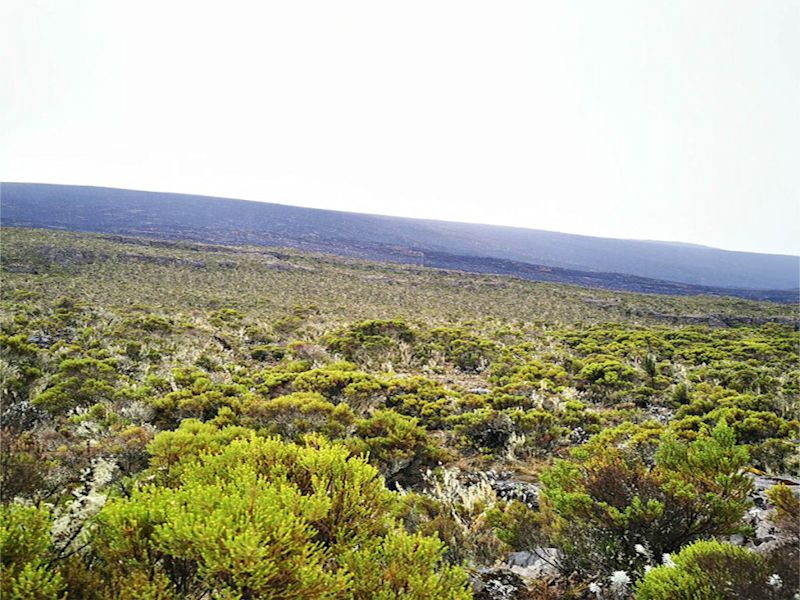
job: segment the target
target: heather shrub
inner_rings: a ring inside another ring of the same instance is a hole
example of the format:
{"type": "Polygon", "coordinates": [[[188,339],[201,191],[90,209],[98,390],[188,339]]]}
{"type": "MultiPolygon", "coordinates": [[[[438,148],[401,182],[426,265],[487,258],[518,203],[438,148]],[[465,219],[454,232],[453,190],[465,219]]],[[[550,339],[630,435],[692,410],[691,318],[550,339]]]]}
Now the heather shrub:
{"type": "Polygon", "coordinates": [[[778,575],[783,583],[783,588],[800,593],[800,570],[798,566],[800,562],[800,499],[787,485],[779,484],[767,490],[766,494],[773,507],[770,519],[777,529],[777,541],[770,545],[764,555],[768,563],[770,572],[778,575]]]}
{"type": "Polygon", "coordinates": [[[53,462],[49,459],[45,445],[28,431],[15,437],[13,429],[0,428],[0,491],[0,502],[8,502],[17,497],[34,497],[46,487],[47,478],[54,466],[53,462]]]}
{"type": "Polygon", "coordinates": [[[213,423],[205,423],[192,419],[185,419],[177,430],[160,432],[147,446],[147,450],[150,455],[150,467],[157,479],[165,481],[174,481],[178,480],[183,470],[196,458],[205,453],[211,454],[220,452],[234,440],[248,438],[253,432],[246,428],[233,426],[221,428],[213,423]]]}
{"type": "Polygon", "coordinates": [[[175,383],[181,387],[162,396],[150,400],[149,404],[155,411],[157,421],[165,425],[177,425],[184,419],[190,419],[208,420],[213,418],[222,407],[231,407],[238,408],[242,398],[248,396],[248,389],[243,385],[231,383],[218,383],[213,381],[206,372],[198,370],[183,369],[172,372],[175,383]]]}
{"type": "Polygon", "coordinates": [[[65,584],[60,573],[50,566],[52,544],[50,534],[52,519],[50,511],[44,507],[27,506],[13,503],[0,506],[0,596],[13,600],[54,600],[60,597],[65,584]]]}
{"type": "Polygon", "coordinates": [[[348,444],[355,452],[368,454],[370,462],[378,468],[390,488],[397,484],[405,487],[419,481],[419,474],[427,468],[434,466],[448,457],[448,453],[434,444],[425,429],[418,424],[417,419],[398,414],[390,410],[380,410],[373,413],[369,418],[356,421],[356,437],[348,439],[348,444]]]}
{"type": "Polygon", "coordinates": [[[457,469],[440,468],[426,474],[424,479],[428,485],[425,495],[407,494],[404,498],[404,522],[423,533],[437,535],[446,545],[446,555],[451,562],[458,563],[465,561],[475,564],[491,564],[505,556],[510,547],[498,538],[492,521],[493,511],[499,504],[496,494],[485,477],[478,477],[476,481],[466,481],[457,469]]]}
{"type": "Polygon", "coordinates": [[[487,511],[487,519],[499,539],[514,550],[519,550],[529,551],[546,545],[542,531],[541,514],[517,500],[499,504],[487,511]]]}
{"type": "MultiPolygon", "coordinates": [[[[95,519],[90,562],[108,583],[111,593],[137,597],[340,598],[369,598],[422,597],[423,590],[432,589],[442,598],[465,598],[465,573],[441,562],[442,544],[435,539],[405,534],[392,525],[399,499],[385,488],[378,472],[361,457],[353,457],[344,446],[331,444],[320,438],[308,437],[304,446],[253,435],[242,436],[239,428],[213,430],[212,425],[189,422],[181,434],[201,438],[184,446],[182,463],[165,485],[149,484],[133,488],[129,497],[110,500],[95,519]]],[[[154,466],[164,463],[164,447],[170,445],[162,432],[153,442],[154,466]]]]}
{"type": "Polygon", "coordinates": [[[591,386],[598,391],[606,389],[615,389],[624,387],[629,383],[635,380],[636,373],[634,369],[613,357],[605,355],[597,355],[586,361],[577,376],[579,382],[586,386],[591,386]]]}
{"type": "Polygon", "coordinates": [[[316,392],[330,399],[342,395],[349,386],[374,379],[369,375],[358,370],[348,363],[334,363],[325,367],[304,372],[298,375],[293,382],[293,390],[300,392],[316,392]]]}
{"type": "Polygon", "coordinates": [[[401,529],[393,529],[385,537],[372,539],[362,547],[343,555],[339,560],[346,573],[352,577],[350,587],[344,598],[356,600],[392,600],[400,598],[411,600],[427,600],[433,598],[444,600],[466,600],[472,597],[466,574],[462,569],[448,564],[443,559],[443,544],[437,538],[407,533],[401,529]]]}
{"type": "MultiPolygon", "coordinates": [[[[39,351],[37,347],[27,342],[25,336],[21,335],[7,336],[0,333],[0,394],[4,399],[4,404],[15,403],[26,398],[29,392],[31,385],[41,373],[39,366],[39,351]]],[[[4,424],[8,424],[7,410],[3,410],[4,424]]]]}
{"type": "Polygon", "coordinates": [[[531,454],[539,454],[552,449],[567,432],[567,429],[559,425],[559,414],[541,410],[525,410],[518,408],[506,410],[496,410],[485,407],[449,417],[448,422],[452,424],[454,432],[458,437],[462,446],[488,455],[515,446],[515,452],[521,451],[531,454]]]}
{"type": "Polygon", "coordinates": [[[480,452],[491,453],[505,448],[517,428],[514,422],[507,413],[489,408],[482,408],[477,410],[452,417],[450,421],[454,424],[454,432],[460,439],[462,445],[480,452]]]}
{"type": "Polygon", "coordinates": [[[778,484],[766,490],[766,494],[774,509],[772,520],[777,526],[791,537],[797,539],[800,535],[800,500],[786,484],[778,484]]]}
{"type": "Polygon", "coordinates": [[[134,491],[129,499],[110,502],[98,516],[93,544],[100,568],[113,585],[123,588],[129,578],[139,578],[148,590],[160,586],[180,596],[212,594],[230,597],[290,598],[295,597],[315,598],[330,597],[344,583],[321,568],[326,556],[313,539],[314,533],[307,524],[323,517],[331,507],[330,500],[319,495],[304,496],[295,486],[267,484],[251,464],[240,463],[225,474],[216,471],[217,481],[206,479],[190,468],[185,471],[180,486],[175,488],[149,487],[134,491]]]}
{"type": "Polygon", "coordinates": [[[589,444],[590,451],[579,452],[573,461],[559,461],[542,475],[542,510],[550,519],[551,534],[565,552],[565,568],[581,572],[608,573],[618,570],[640,572],[647,562],[647,555],[656,556],[676,551],[685,544],[702,537],[734,533],[740,530],[742,517],[749,504],[748,494],[752,485],[744,470],[748,459],[746,449],[736,446],[733,431],[722,422],[711,433],[705,433],[689,444],[663,434],[652,465],[636,448],[589,444]],[[637,551],[637,546],[644,548],[646,553],[637,551]]]}
{"type": "Polygon", "coordinates": [[[349,406],[343,403],[334,404],[326,400],[321,394],[313,392],[299,392],[272,399],[255,398],[244,402],[241,409],[241,424],[256,429],[263,430],[266,434],[279,435],[285,439],[298,441],[307,433],[320,433],[331,439],[344,436],[353,420],[354,416],[349,406]]]}
{"type": "Polygon", "coordinates": [[[33,399],[33,404],[42,408],[55,415],[64,414],[78,407],[85,407],[103,401],[109,401],[113,398],[117,376],[115,361],[108,359],[100,360],[86,356],[85,358],[69,358],[62,361],[59,365],[57,373],[53,376],[49,386],[33,399]]]}
{"type": "Polygon", "coordinates": [[[403,320],[396,319],[392,320],[369,320],[356,323],[345,329],[325,336],[324,341],[329,349],[349,360],[370,365],[377,365],[387,362],[407,362],[411,357],[411,353],[407,350],[416,338],[414,332],[403,320]]]}
{"type": "Polygon", "coordinates": [[[277,361],[283,359],[286,353],[285,349],[274,344],[261,344],[253,347],[250,354],[253,359],[260,361],[277,361]]]}
{"type": "Polygon", "coordinates": [[[747,549],[712,540],[694,542],[669,558],[668,563],[649,570],[636,586],[635,600],[736,600],[744,598],[755,600],[782,597],[776,594],[777,590],[769,584],[770,572],[764,559],[756,553],[747,549]]]}
{"type": "Polygon", "coordinates": [[[421,423],[430,429],[442,428],[454,409],[454,395],[439,383],[427,378],[419,376],[410,377],[399,377],[392,379],[386,383],[385,398],[385,406],[402,414],[418,418],[421,423]]]}
{"type": "Polygon", "coordinates": [[[417,349],[417,356],[425,356],[440,355],[459,370],[466,373],[477,373],[483,371],[492,361],[496,355],[498,350],[497,344],[462,328],[435,328],[429,332],[427,342],[421,347],[417,349]]]}
{"type": "Polygon", "coordinates": [[[498,387],[522,383],[534,385],[538,388],[547,388],[567,385],[568,381],[568,374],[562,366],[534,359],[524,362],[511,357],[506,358],[492,363],[489,379],[490,383],[498,387]]]}

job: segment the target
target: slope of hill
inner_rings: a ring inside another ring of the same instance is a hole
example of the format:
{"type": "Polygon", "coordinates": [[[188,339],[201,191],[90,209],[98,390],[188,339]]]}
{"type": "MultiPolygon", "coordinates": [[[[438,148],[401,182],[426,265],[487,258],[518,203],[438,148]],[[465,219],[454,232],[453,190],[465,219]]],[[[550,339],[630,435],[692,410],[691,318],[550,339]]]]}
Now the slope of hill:
{"type": "MultiPolygon", "coordinates": [[[[39,184],[3,183],[0,189],[0,213],[3,225],[51,228],[142,235],[228,244],[280,245],[370,259],[438,265],[435,256],[482,257],[527,264],[522,272],[539,265],[574,271],[621,274],[694,286],[759,290],[795,290],[800,284],[800,258],[793,256],[734,252],[688,244],[599,238],[528,229],[412,219],[312,209],[275,204],[199,196],[88,187],[39,184]]],[[[676,293],[669,290],[633,284],[629,287],[617,285],[617,289],[643,290],[676,293]]],[[[709,289],[684,289],[684,293],[709,293],[709,289]]],[[[789,291],[782,299],[798,297],[796,293],[789,291]]]]}
{"type": "MultiPolygon", "coordinates": [[[[800,494],[797,306],[724,297],[636,294],[296,251],[40,229],[3,228],[0,307],[0,550],[3,560],[2,598],[276,598],[496,600],[586,597],[587,586],[623,571],[632,591],[672,567],[660,566],[664,554],[674,555],[679,575],[683,557],[704,552],[702,567],[723,575],[728,597],[791,600],[800,589],[795,520],[800,494]]],[[[701,583],[687,595],[668,590],[658,598],[709,598],[701,583]]],[[[615,591],[599,598],[632,598],[615,591]]]]}

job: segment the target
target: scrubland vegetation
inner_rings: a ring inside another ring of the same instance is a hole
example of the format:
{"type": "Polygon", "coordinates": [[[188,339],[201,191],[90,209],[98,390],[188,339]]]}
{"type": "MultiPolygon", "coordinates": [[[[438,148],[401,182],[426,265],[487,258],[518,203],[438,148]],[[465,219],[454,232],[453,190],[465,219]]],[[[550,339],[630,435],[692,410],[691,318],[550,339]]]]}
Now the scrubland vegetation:
{"type": "Polygon", "coordinates": [[[3,598],[417,598],[793,598],[800,589],[798,567],[798,442],[800,423],[797,307],[724,298],[644,296],[307,255],[295,251],[211,246],[6,228],[2,232],[3,285],[0,348],[2,415],[0,550],[3,598]],[[494,577],[514,552],[540,558],[537,569],[509,569],[518,586],[494,577]],[[768,540],[754,531],[753,510],[773,527],[768,540]],[[756,479],[770,476],[774,484],[756,501],[756,479]]]}

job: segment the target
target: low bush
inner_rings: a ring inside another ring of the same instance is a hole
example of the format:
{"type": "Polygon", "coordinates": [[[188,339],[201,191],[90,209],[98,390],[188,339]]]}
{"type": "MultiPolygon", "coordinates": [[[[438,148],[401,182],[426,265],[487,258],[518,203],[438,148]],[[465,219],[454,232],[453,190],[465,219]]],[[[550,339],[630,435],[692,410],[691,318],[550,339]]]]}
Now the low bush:
{"type": "Polygon", "coordinates": [[[635,594],[636,600],[737,600],[745,598],[755,600],[782,597],[777,594],[776,581],[770,579],[770,572],[764,559],[754,552],[743,548],[712,540],[708,541],[698,541],[685,547],[678,553],[668,559],[668,563],[649,570],[636,586],[635,594]]]}

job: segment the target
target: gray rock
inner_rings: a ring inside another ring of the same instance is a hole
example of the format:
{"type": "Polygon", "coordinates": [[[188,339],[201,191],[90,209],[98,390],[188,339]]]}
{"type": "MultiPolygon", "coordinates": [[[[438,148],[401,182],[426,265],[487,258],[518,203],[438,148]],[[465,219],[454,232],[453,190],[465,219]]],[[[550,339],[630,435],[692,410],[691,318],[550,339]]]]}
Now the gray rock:
{"type": "Polygon", "coordinates": [[[796,496],[800,497],[800,479],[786,475],[771,476],[765,475],[752,475],[753,485],[753,491],[750,497],[755,507],[749,510],[744,519],[745,523],[752,528],[753,534],[745,539],[746,545],[750,549],[758,548],[760,552],[783,544],[782,535],[771,521],[772,507],[766,494],[766,490],[778,484],[785,484],[796,496]]]}
{"type": "Polygon", "coordinates": [[[744,545],[745,541],[745,539],[743,535],[739,534],[734,534],[736,535],[731,535],[728,539],[729,543],[730,543],[734,545],[740,546],[744,545]]]}
{"type": "Polygon", "coordinates": [[[468,390],[467,389],[468,393],[479,395],[487,395],[491,393],[491,390],[487,388],[481,387],[476,387],[468,390]]]}
{"type": "Polygon", "coordinates": [[[766,535],[762,537],[758,537],[752,542],[757,548],[765,544],[771,544],[777,541],[776,537],[772,535],[766,535]]]}
{"type": "Polygon", "coordinates": [[[539,487],[534,484],[514,479],[512,473],[508,471],[497,471],[490,469],[485,474],[487,481],[499,498],[508,501],[516,500],[521,502],[531,508],[538,508],[538,503],[539,487]]]}
{"type": "Polygon", "coordinates": [[[35,345],[41,348],[49,348],[54,342],[52,336],[42,333],[33,333],[27,338],[27,342],[31,344],[35,345]]]}
{"type": "Polygon", "coordinates": [[[558,574],[558,566],[561,555],[557,548],[538,547],[531,551],[524,551],[511,553],[508,557],[506,563],[511,570],[525,579],[537,579],[547,577],[552,577],[558,574]]]}
{"type": "Polygon", "coordinates": [[[536,562],[538,558],[534,553],[526,551],[512,552],[507,558],[506,563],[509,566],[515,566],[526,567],[530,566],[536,562]]]}

